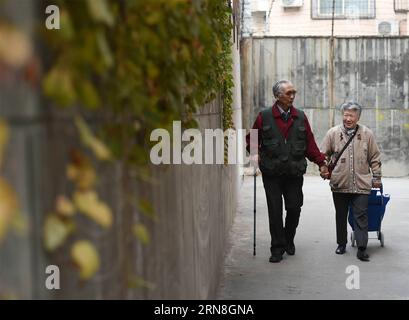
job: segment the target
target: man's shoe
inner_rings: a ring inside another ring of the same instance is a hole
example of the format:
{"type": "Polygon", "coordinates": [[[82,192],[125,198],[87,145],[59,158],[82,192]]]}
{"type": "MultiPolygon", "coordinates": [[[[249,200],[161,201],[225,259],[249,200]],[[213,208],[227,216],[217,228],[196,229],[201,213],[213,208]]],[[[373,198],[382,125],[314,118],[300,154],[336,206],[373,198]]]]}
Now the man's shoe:
{"type": "Polygon", "coordinates": [[[288,245],[285,249],[286,253],[289,255],[294,255],[295,253],[295,246],[293,245],[288,245]]]}
{"type": "Polygon", "coordinates": [[[335,252],[337,254],[344,254],[346,250],[346,246],[344,245],[338,245],[338,246],[335,252]]]}
{"type": "Polygon", "coordinates": [[[358,250],[357,254],[357,258],[362,261],[370,261],[369,259],[369,255],[367,254],[365,250],[358,250]]]}
{"type": "Polygon", "coordinates": [[[270,256],[269,262],[273,263],[277,263],[281,261],[282,259],[282,255],[271,255],[271,258],[270,256]]]}

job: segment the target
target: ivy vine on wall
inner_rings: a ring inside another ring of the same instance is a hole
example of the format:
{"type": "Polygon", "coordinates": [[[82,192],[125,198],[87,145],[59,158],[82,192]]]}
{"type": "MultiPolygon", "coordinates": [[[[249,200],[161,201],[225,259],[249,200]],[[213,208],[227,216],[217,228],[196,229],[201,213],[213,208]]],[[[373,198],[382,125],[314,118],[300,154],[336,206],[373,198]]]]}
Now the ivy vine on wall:
{"type": "Polygon", "coordinates": [[[232,128],[232,104],[231,11],[225,0],[165,0],[145,1],[89,0],[79,1],[55,0],[61,11],[61,29],[45,33],[53,55],[53,64],[44,81],[44,92],[58,104],[64,106],[83,105],[88,111],[106,115],[101,136],[116,158],[127,159],[133,164],[142,165],[147,163],[149,154],[146,150],[150,133],[153,129],[160,128],[170,129],[173,120],[181,120],[185,127],[194,127],[196,123],[194,117],[199,107],[215,98],[220,93],[223,101],[223,129],[232,128]]]}
{"type": "MultiPolygon", "coordinates": [[[[59,30],[45,30],[44,35],[52,60],[43,81],[43,92],[58,105],[75,110],[75,123],[84,145],[93,151],[95,158],[99,160],[120,160],[125,166],[145,175],[149,162],[150,133],[157,128],[172,129],[172,121],[181,120],[184,127],[197,127],[195,116],[200,107],[221,95],[223,107],[223,129],[232,128],[232,89],[233,85],[231,47],[231,9],[225,0],[157,0],[153,1],[123,0],[53,0],[51,4],[57,5],[60,9],[61,25],[59,30]],[[92,132],[86,119],[98,118],[92,126],[96,133],[92,132]]],[[[74,230],[72,217],[77,210],[105,228],[111,227],[113,216],[111,210],[98,196],[95,190],[95,172],[88,158],[79,152],[71,155],[70,163],[67,167],[67,176],[75,185],[75,192],[70,196],[61,195],[56,199],[55,213],[47,216],[44,231],[46,249],[52,251],[60,247],[74,230]]],[[[88,279],[98,270],[100,262],[98,254],[91,244],[85,240],[74,245],[71,251],[72,257],[80,267],[82,279],[88,279]]],[[[148,243],[149,235],[143,224],[133,225],[132,233],[144,244],[148,243]]],[[[143,210],[151,211],[150,206],[142,200],[139,207],[143,210]]]]}

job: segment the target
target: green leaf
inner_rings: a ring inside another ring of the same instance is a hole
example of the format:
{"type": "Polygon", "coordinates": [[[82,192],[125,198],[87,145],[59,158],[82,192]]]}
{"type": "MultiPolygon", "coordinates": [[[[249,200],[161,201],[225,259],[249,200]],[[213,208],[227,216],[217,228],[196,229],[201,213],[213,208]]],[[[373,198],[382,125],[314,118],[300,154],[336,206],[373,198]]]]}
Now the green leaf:
{"type": "Polygon", "coordinates": [[[3,158],[4,152],[6,148],[10,135],[10,130],[8,125],[4,120],[0,118],[0,166],[1,166],[3,158]]]}
{"type": "Polygon", "coordinates": [[[99,105],[101,104],[100,99],[98,93],[96,89],[92,83],[86,79],[82,79],[82,81],[77,83],[77,91],[79,98],[84,104],[84,105],[90,109],[96,109],[101,106],[99,105]]]}
{"type": "Polygon", "coordinates": [[[144,199],[140,199],[138,203],[139,210],[143,213],[149,216],[153,216],[154,214],[154,210],[150,202],[144,199]]]}
{"type": "Polygon", "coordinates": [[[58,104],[62,106],[67,106],[71,105],[75,102],[77,98],[76,93],[74,87],[73,80],[71,72],[66,69],[56,66],[48,72],[46,76],[43,81],[43,87],[45,94],[51,98],[55,99],[58,104]]]}
{"type": "Polygon", "coordinates": [[[18,211],[14,217],[14,218],[11,225],[14,232],[20,236],[22,237],[28,235],[29,227],[29,222],[28,218],[23,212],[19,211],[18,211]]]}
{"type": "Polygon", "coordinates": [[[153,290],[155,287],[155,285],[151,282],[147,281],[141,277],[140,276],[132,275],[134,276],[130,276],[128,280],[128,287],[132,289],[136,289],[145,288],[149,290],[153,290]]]}
{"type": "Polygon", "coordinates": [[[75,31],[74,30],[69,12],[66,10],[61,10],[60,17],[60,28],[58,31],[63,39],[70,40],[74,38],[75,31]]]}
{"type": "Polygon", "coordinates": [[[150,238],[149,233],[145,226],[146,225],[144,225],[140,223],[136,223],[135,225],[134,223],[133,230],[134,234],[139,241],[143,244],[146,245],[150,242],[150,238]]]}
{"type": "Polygon", "coordinates": [[[163,18],[162,13],[161,11],[157,10],[152,12],[146,17],[146,21],[148,25],[155,25],[159,23],[162,19],[163,18]]]}

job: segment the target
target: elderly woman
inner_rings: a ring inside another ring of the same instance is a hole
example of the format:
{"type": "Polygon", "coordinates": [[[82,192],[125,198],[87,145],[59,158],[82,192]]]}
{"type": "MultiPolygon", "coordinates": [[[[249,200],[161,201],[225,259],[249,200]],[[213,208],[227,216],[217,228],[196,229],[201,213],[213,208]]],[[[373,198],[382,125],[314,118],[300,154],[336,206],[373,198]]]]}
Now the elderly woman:
{"type": "Polygon", "coordinates": [[[325,179],[330,178],[330,182],[336,214],[336,233],[338,246],[336,250],[337,254],[345,254],[347,239],[347,223],[348,207],[352,205],[355,223],[354,230],[358,249],[357,258],[363,261],[369,261],[369,256],[366,252],[368,237],[368,199],[372,187],[377,188],[381,187],[381,169],[380,152],[375,139],[374,135],[370,129],[363,125],[358,123],[361,114],[362,108],[357,102],[350,102],[342,104],[341,108],[343,123],[332,128],[327,133],[322,144],[322,152],[326,154],[329,161],[330,173],[321,173],[321,177],[325,179]],[[343,147],[349,142],[346,148],[343,147]]]}

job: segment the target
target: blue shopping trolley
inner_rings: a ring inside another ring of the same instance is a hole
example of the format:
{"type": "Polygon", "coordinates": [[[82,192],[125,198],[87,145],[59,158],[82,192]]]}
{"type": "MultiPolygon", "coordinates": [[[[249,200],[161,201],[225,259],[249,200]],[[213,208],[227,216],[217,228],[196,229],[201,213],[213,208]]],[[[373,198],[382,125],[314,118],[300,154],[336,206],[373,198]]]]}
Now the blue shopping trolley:
{"type": "MultiPolygon", "coordinates": [[[[371,190],[368,201],[368,232],[377,232],[377,238],[380,242],[382,247],[384,246],[384,235],[381,231],[381,226],[385,211],[386,206],[390,199],[390,194],[383,194],[383,187],[379,188],[375,188],[371,190]]],[[[353,248],[355,246],[354,221],[352,207],[349,207],[348,221],[353,231],[351,233],[351,244],[353,248]]]]}

